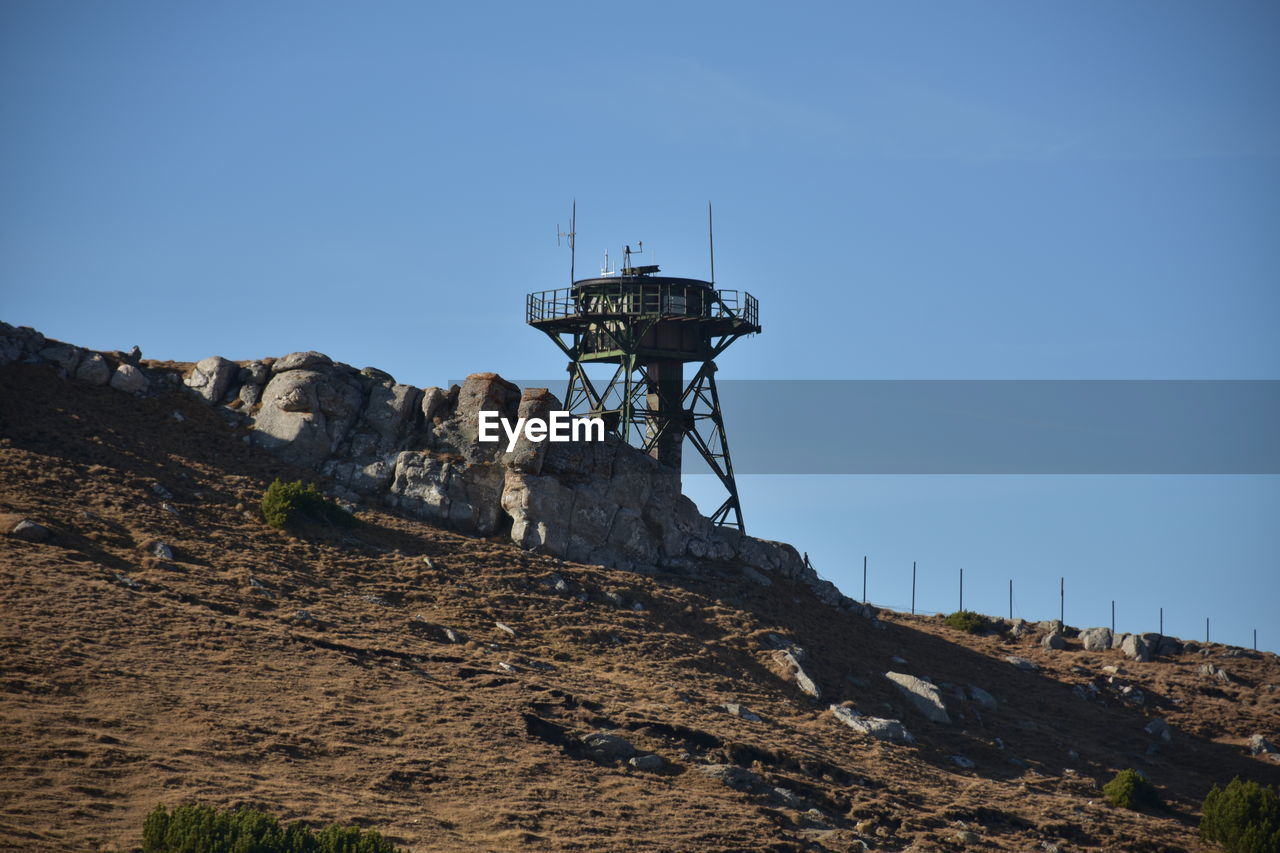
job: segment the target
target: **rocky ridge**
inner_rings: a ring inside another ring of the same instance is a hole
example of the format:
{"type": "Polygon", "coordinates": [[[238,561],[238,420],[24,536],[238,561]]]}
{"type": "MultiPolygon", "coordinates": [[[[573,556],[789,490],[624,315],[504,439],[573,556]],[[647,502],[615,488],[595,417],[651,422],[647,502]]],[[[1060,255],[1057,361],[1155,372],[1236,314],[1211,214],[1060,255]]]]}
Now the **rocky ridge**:
{"type": "Polygon", "coordinates": [[[514,544],[539,553],[629,570],[697,571],[705,562],[733,563],[753,581],[767,584],[771,575],[801,580],[829,605],[865,611],[814,572],[791,545],[755,538],[712,524],[679,489],[679,477],[655,460],[611,435],[603,442],[531,442],[522,435],[509,453],[505,442],[479,442],[476,413],[490,409],[509,419],[547,416],[562,405],[548,389],[520,389],[493,373],[472,373],[460,386],[416,388],[372,367],[357,369],[317,352],[296,352],[280,357],[238,363],[215,355],[193,364],[142,363],[139,355],[99,353],[48,339],[33,329],[0,324],[0,364],[16,361],[52,363],[64,377],[141,396],[180,384],[212,407],[251,442],[286,461],[329,478],[331,494],[350,502],[382,504],[461,532],[483,535],[506,533],[514,544]]]}

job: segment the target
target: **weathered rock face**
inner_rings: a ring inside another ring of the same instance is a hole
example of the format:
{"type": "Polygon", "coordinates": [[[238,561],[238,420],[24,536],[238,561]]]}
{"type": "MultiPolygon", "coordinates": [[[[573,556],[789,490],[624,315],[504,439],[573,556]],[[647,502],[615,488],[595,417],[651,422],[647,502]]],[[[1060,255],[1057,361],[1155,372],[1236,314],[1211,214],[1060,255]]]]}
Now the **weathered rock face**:
{"type": "Polygon", "coordinates": [[[1112,646],[1112,633],[1110,629],[1105,627],[1084,629],[1080,634],[1081,646],[1087,651],[1102,651],[1109,650],[1112,646]]]}
{"type": "Polygon", "coordinates": [[[1141,661],[1146,661],[1150,660],[1151,654],[1149,645],[1143,638],[1136,635],[1126,635],[1121,645],[1121,649],[1124,654],[1131,659],[1141,661]]]}
{"type": "Polygon", "coordinates": [[[183,382],[194,390],[208,402],[213,403],[219,401],[226,392],[230,383],[239,371],[239,365],[219,356],[212,356],[197,363],[183,382]]]}
{"type": "Polygon", "coordinates": [[[922,679],[906,674],[894,672],[886,672],[885,677],[894,683],[898,688],[913,704],[917,710],[932,721],[949,725],[951,720],[936,686],[922,679]]]}
{"type": "MultiPolygon", "coordinates": [[[[696,572],[708,562],[731,565],[765,585],[778,576],[805,582],[827,605],[862,609],[806,566],[795,548],[714,526],[680,490],[676,473],[610,434],[604,441],[550,442],[519,436],[509,451],[505,434],[496,442],[478,441],[478,412],[492,409],[508,419],[544,417],[563,406],[547,389],[520,389],[493,373],[473,373],[459,387],[417,389],[371,367],[359,370],[312,351],[241,363],[213,355],[182,373],[118,353],[100,354],[50,340],[33,329],[0,323],[0,364],[17,361],[53,364],[62,376],[142,396],[182,384],[231,422],[248,429],[253,443],[288,462],[330,478],[338,497],[393,506],[431,522],[482,535],[507,533],[516,545],[573,560],[623,568],[696,572]]],[[[817,697],[818,688],[798,666],[794,677],[801,689],[817,697]]]]}

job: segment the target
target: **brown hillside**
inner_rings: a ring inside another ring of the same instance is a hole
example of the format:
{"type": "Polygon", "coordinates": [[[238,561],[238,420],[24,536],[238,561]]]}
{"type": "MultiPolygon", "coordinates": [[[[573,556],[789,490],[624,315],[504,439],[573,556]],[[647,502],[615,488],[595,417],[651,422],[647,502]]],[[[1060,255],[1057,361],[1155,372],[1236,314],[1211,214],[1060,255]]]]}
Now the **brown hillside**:
{"type": "Polygon", "coordinates": [[[1211,785],[1239,776],[1280,784],[1280,766],[1246,746],[1250,735],[1280,736],[1280,668],[1275,657],[1215,646],[1147,663],[1131,662],[1118,651],[1045,650],[1031,637],[962,635],[936,620],[882,612],[876,621],[821,605],[809,589],[779,579],[764,587],[731,566],[708,567],[705,576],[643,575],[543,558],[501,542],[462,536],[376,508],[360,508],[358,527],[285,533],[265,526],[256,505],[272,478],[308,478],[244,442],[209,408],[179,389],[145,400],[59,378],[49,365],[0,366],[0,506],[6,529],[25,516],[53,531],[43,544],[0,536],[0,848],[16,850],[132,850],[140,844],[143,816],[159,802],[252,805],[289,820],[349,822],[378,829],[408,850],[952,850],[968,846],[991,850],[1197,850],[1197,806],[1211,785]],[[1137,767],[1161,789],[1169,811],[1133,813],[1107,805],[1099,786],[1123,767],[1137,767]],[[843,725],[828,708],[843,701],[869,715],[900,719],[916,739],[909,745],[872,740],[843,725]],[[592,758],[580,735],[609,731],[665,761],[656,772],[592,758]],[[929,722],[883,674],[892,670],[934,680],[954,722],[929,722]],[[770,650],[780,639],[807,650],[803,665],[823,693],[817,701],[782,676],[770,650]],[[974,684],[999,700],[994,711],[959,695],[974,684]],[[731,764],[757,776],[722,769],[743,791],[698,768],[731,764]],[[1173,729],[1169,743],[1143,730],[1156,717],[1173,729]],[[1012,653],[1037,662],[1039,672],[1019,670],[1003,659],[1012,653]],[[730,716],[723,704],[742,703],[762,720],[730,716]],[[1228,671],[1226,683],[1200,672],[1206,662],[1228,671]],[[155,543],[171,545],[173,560],[155,557],[155,543]],[[1141,704],[1121,697],[1124,685],[1141,691],[1141,704]]]}

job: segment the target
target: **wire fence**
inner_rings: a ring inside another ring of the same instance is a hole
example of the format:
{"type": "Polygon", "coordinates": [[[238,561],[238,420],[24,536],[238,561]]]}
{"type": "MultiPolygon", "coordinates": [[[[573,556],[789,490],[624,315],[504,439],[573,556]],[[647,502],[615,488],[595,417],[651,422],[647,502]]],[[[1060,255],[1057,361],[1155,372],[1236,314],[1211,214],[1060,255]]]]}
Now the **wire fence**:
{"type": "MultiPolygon", "coordinates": [[[[926,608],[919,603],[916,595],[918,587],[918,564],[913,560],[911,578],[911,596],[910,600],[890,601],[870,601],[867,594],[870,571],[869,556],[864,555],[861,582],[861,596],[854,599],[880,609],[905,614],[931,616],[938,616],[965,609],[964,602],[965,583],[963,567],[957,569],[956,586],[956,606],[954,610],[926,608]]],[[[1008,579],[1008,603],[1006,613],[985,615],[1036,622],[1044,619],[1027,617],[1018,605],[1015,595],[1014,579],[1008,579]]],[[[1066,589],[1065,576],[1059,576],[1059,611],[1056,619],[1066,626],[1066,589]]],[[[1213,642],[1211,617],[1205,616],[1203,642],[1207,644],[1213,642]]],[[[1164,608],[1160,606],[1157,610],[1157,633],[1164,637],[1164,608]]],[[[1116,632],[1116,599],[1110,600],[1110,630],[1116,632]]],[[[818,571],[805,553],[805,562],[821,580],[836,583],[818,571]]],[[[1252,650],[1258,652],[1258,630],[1255,626],[1252,630],[1252,650]]],[[[930,596],[932,603],[936,603],[936,592],[930,596]]]]}

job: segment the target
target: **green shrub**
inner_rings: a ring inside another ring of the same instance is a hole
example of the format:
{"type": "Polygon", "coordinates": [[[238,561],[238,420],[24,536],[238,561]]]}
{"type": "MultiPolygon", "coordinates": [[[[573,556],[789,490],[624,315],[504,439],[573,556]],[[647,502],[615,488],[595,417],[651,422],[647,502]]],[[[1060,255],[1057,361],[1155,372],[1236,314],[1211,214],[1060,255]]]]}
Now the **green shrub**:
{"type": "Polygon", "coordinates": [[[986,628],[986,618],[975,612],[967,610],[961,610],[952,613],[944,618],[944,623],[954,629],[973,634],[982,633],[986,628]]]}
{"type": "Polygon", "coordinates": [[[1161,808],[1163,804],[1156,789],[1139,771],[1132,769],[1125,769],[1118,772],[1113,779],[1103,786],[1103,792],[1109,802],[1118,807],[1134,810],[1145,808],[1161,808]]]}
{"type": "Polygon", "coordinates": [[[160,804],[145,819],[143,834],[143,853],[399,853],[397,848],[375,831],[361,831],[358,827],[333,825],[316,832],[299,823],[283,826],[273,817],[259,811],[247,810],[220,811],[205,805],[178,805],[170,812],[160,804]]]}
{"type": "Polygon", "coordinates": [[[350,513],[326,499],[313,484],[305,484],[301,481],[285,483],[277,478],[267,489],[261,501],[261,511],[268,525],[279,529],[296,523],[303,518],[343,526],[350,526],[356,520],[350,513]]]}
{"type": "Polygon", "coordinates": [[[1273,853],[1280,850],[1280,798],[1276,790],[1251,781],[1243,781],[1237,777],[1223,789],[1214,786],[1203,801],[1200,834],[1202,838],[1220,843],[1231,853],[1273,853]]]}

